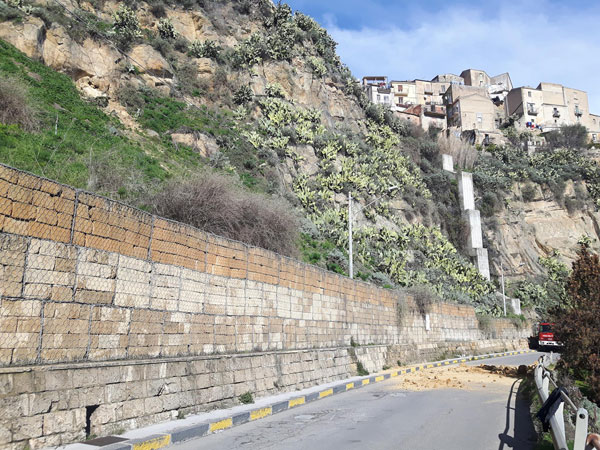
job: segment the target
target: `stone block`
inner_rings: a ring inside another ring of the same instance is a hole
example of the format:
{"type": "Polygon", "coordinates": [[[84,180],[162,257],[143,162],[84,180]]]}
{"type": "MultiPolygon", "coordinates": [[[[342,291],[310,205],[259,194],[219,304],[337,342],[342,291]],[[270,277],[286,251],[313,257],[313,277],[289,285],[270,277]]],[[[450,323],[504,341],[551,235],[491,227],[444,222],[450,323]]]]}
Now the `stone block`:
{"type": "Polygon", "coordinates": [[[443,170],[449,172],[454,173],[454,169],[453,158],[452,156],[447,154],[443,154],[442,157],[443,170]]]}
{"type": "Polygon", "coordinates": [[[469,209],[463,212],[464,217],[468,224],[469,230],[468,247],[472,249],[483,248],[482,231],[480,214],[479,210],[469,209]]]}
{"type": "Polygon", "coordinates": [[[458,175],[458,183],[460,199],[461,207],[462,210],[475,210],[474,195],[473,182],[472,173],[466,172],[460,172],[458,175]]]}

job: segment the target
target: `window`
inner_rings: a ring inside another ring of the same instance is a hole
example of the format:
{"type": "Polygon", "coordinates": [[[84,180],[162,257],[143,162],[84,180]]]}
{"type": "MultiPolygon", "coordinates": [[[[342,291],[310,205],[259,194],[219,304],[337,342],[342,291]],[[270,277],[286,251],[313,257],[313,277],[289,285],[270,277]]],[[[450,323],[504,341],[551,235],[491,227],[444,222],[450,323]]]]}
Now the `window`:
{"type": "Polygon", "coordinates": [[[483,120],[482,113],[477,113],[477,122],[480,126],[481,125],[483,120]]]}
{"type": "Polygon", "coordinates": [[[377,102],[380,102],[381,98],[381,97],[378,93],[377,95],[377,102]]]}
{"type": "Polygon", "coordinates": [[[592,141],[595,143],[597,140],[597,134],[592,134],[592,141]]]}
{"type": "Polygon", "coordinates": [[[445,92],[446,88],[445,90],[445,85],[442,85],[441,87],[441,91],[442,93],[445,92]]]}
{"type": "Polygon", "coordinates": [[[528,97],[532,97],[532,95],[531,91],[528,91],[528,97]]]}

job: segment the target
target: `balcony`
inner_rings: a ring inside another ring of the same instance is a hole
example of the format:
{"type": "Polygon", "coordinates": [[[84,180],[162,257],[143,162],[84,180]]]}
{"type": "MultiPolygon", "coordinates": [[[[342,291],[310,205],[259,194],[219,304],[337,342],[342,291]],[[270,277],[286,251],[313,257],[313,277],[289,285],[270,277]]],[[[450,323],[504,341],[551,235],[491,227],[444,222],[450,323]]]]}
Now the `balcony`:
{"type": "Polygon", "coordinates": [[[580,108],[576,108],[575,111],[575,115],[578,116],[578,117],[583,115],[583,110],[579,109],[580,108]]]}
{"type": "Polygon", "coordinates": [[[538,115],[538,108],[530,106],[528,107],[527,108],[527,114],[530,115],[538,115]]]}
{"type": "Polygon", "coordinates": [[[558,118],[560,117],[560,112],[558,110],[554,110],[553,113],[553,117],[558,118]]]}

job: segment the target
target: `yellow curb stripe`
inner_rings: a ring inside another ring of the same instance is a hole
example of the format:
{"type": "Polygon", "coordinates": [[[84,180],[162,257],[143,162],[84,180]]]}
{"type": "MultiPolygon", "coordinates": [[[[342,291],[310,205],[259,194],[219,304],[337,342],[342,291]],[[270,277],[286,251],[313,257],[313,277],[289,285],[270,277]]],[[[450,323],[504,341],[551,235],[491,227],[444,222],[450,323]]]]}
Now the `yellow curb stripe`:
{"type": "Polygon", "coordinates": [[[365,385],[366,385],[370,383],[370,379],[363,379],[362,382],[363,387],[365,385]]]}
{"type": "Polygon", "coordinates": [[[452,363],[456,364],[457,362],[458,364],[458,360],[453,360],[452,363]]]}
{"type": "Polygon", "coordinates": [[[392,377],[397,377],[398,375],[398,371],[394,372],[393,372],[389,375],[392,377]]]}
{"type": "Polygon", "coordinates": [[[423,368],[433,368],[434,367],[433,364],[429,364],[425,367],[423,368]]]}
{"type": "Polygon", "coordinates": [[[328,389],[328,390],[320,392],[319,394],[319,398],[323,398],[328,396],[333,395],[333,389],[328,389]]]}
{"type": "Polygon", "coordinates": [[[250,419],[251,421],[256,420],[272,415],[272,409],[271,407],[267,407],[265,408],[260,409],[252,411],[251,411],[250,415],[250,419]]]}
{"type": "Polygon", "coordinates": [[[226,429],[232,427],[233,423],[233,422],[232,418],[229,418],[213,423],[211,423],[208,431],[213,432],[226,429]]]}
{"type": "Polygon", "coordinates": [[[305,397],[299,397],[297,398],[296,398],[289,400],[288,405],[289,409],[290,408],[300,405],[305,404],[305,397]]]}
{"type": "Polygon", "coordinates": [[[451,363],[449,361],[445,361],[444,364],[444,365],[448,365],[451,363]]]}
{"type": "Polygon", "coordinates": [[[375,378],[375,382],[379,382],[384,380],[385,379],[384,376],[379,376],[375,378]]]}
{"type": "Polygon", "coordinates": [[[355,386],[355,385],[353,382],[351,383],[346,384],[346,390],[349,390],[354,388],[355,386]]]}
{"type": "Polygon", "coordinates": [[[171,439],[171,435],[167,435],[159,437],[153,439],[135,444],[132,446],[132,450],[153,450],[162,448],[167,447],[170,443],[171,439]]]}

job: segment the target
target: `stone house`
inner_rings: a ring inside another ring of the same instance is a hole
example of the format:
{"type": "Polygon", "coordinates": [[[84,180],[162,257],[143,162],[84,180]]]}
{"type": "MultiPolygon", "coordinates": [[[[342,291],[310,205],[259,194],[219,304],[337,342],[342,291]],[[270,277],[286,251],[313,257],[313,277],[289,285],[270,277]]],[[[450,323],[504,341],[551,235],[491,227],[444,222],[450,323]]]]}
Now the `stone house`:
{"type": "Polygon", "coordinates": [[[412,105],[401,111],[396,111],[396,114],[400,117],[409,121],[427,131],[430,127],[434,127],[444,131],[447,127],[446,112],[444,105],[412,105]]]}
{"type": "Polygon", "coordinates": [[[393,107],[393,96],[388,84],[388,78],[385,76],[371,76],[369,77],[363,77],[362,81],[362,85],[370,101],[376,104],[381,104],[393,107]]]}
{"type": "Polygon", "coordinates": [[[418,104],[418,101],[416,85],[413,81],[392,81],[390,84],[391,92],[392,90],[394,106],[400,110],[407,109],[410,105],[414,105],[418,104]]]}
{"type": "Polygon", "coordinates": [[[498,129],[498,115],[497,108],[489,97],[486,86],[456,85],[450,85],[444,97],[444,101],[447,113],[447,125],[449,132],[453,132],[456,136],[463,137],[467,136],[472,143],[485,144],[501,141],[502,136],[498,129]]]}
{"type": "Polygon", "coordinates": [[[570,88],[554,83],[541,82],[536,89],[529,87],[521,87],[513,89],[508,94],[506,104],[506,116],[515,118],[515,126],[519,129],[536,131],[541,133],[558,129],[563,125],[569,125],[580,124],[588,128],[590,142],[598,141],[600,136],[600,117],[590,113],[587,93],[581,90],[570,88]]]}
{"type": "Polygon", "coordinates": [[[411,81],[392,81],[390,84],[394,97],[394,105],[399,108],[403,109],[410,105],[443,105],[443,96],[450,84],[449,82],[439,82],[416,79],[411,81]]]}
{"type": "Polygon", "coordinates": [[[448,73],[444,74],[440,74],[435,76],[432,80],[434,82],[444,83],[449,84],[455,84],[464,85],[465,83],[465,79],[460,76],[454,74],[448,73]]]}

